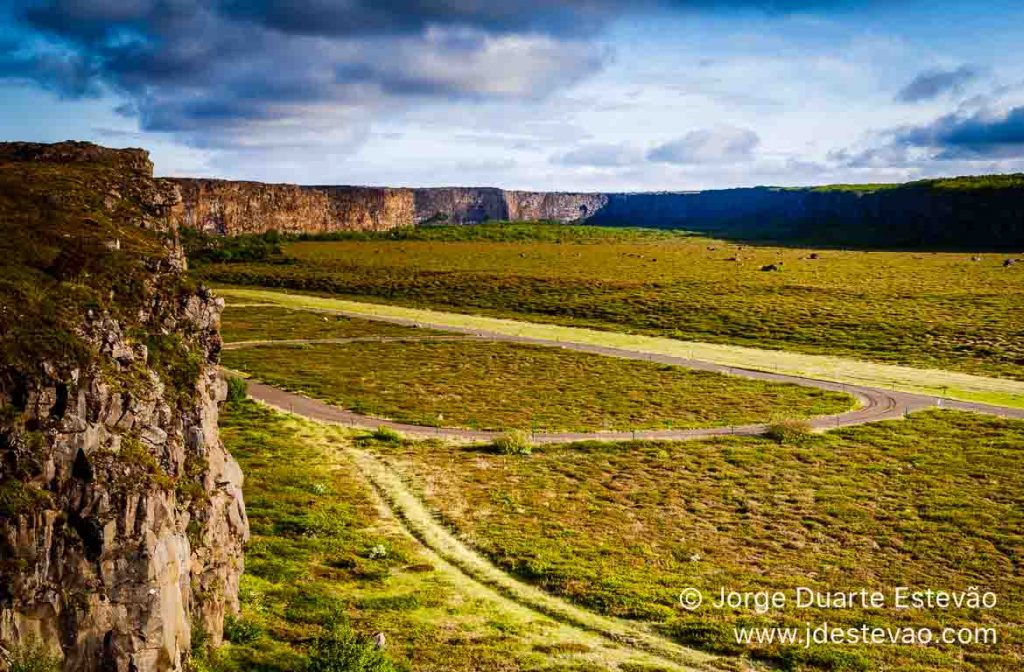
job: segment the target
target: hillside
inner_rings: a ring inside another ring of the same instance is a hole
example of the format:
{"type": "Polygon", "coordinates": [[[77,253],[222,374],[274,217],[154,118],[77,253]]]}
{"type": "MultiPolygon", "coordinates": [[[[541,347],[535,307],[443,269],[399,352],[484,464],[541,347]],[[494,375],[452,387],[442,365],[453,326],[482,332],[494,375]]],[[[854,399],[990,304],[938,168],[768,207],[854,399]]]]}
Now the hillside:
{"type": "Polygon", "coordinates": [[[0,147],[0,331],[0,641],[15,652],[43,647],[68,670],[181,670],[195,642],[220,640],[224,614],[237,608],[237,589],[248,528],[241,492],[242,473],[217,436],[218,401],[226,394],[217,374],[221,301],[185,279],[185,262],[168,214],[179,198],[175,189],[152,178],[152,166],[143,150],[109,150],[85,143],[36,144],[3,142],[0,147]]]}

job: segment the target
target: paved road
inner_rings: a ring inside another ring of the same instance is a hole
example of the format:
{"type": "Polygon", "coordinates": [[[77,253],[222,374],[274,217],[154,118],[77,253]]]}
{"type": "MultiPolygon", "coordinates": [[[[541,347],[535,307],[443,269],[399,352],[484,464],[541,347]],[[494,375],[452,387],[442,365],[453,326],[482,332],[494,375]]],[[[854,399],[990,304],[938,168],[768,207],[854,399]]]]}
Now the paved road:
{"type": "MultiPolygon", "coordinates": [[[[786,383],[851,394],[859,401],[859,407],[843,413],[815,418],[809,422],[815,429],[824,430],[900,418],[913,411],[938,407],[990,414],[1009,418],[1024,419],[1024,409],[1020,409],[953,400],[763,371],[744,369],[681,357],[632,351],[627,349],[559,341],[424,323],[394,317],[370,317],[338,311],[320,311],[408,326],[425,327],[462,335],[497,341],[556,347],[599,355],[646,361],[779,383],[786,383]]],[[[345,410],[326,403],[251,380],[248,391],[252,397],[274,406],[318,420],[365,428],[390,427],[407,435],[471,441],[492,441],[500,432],[450,428],[435,428],[407,424],[371,417],[345,410]]],[[[764,423],[739,426],[676,430],[659,430],[537,433],[533,438],[537,444],[587,440],[680,440],[727,435],[758,435],[766,430],[764,423]]],[[[278,341],[278,343],[350,342],[358,340],[435,340],[451,338],[437,335],[426,337],[367,337],[363,338],[278,341]]],[[[225,348],[272,344],[262,341],[227,345],[225,348]]]]}

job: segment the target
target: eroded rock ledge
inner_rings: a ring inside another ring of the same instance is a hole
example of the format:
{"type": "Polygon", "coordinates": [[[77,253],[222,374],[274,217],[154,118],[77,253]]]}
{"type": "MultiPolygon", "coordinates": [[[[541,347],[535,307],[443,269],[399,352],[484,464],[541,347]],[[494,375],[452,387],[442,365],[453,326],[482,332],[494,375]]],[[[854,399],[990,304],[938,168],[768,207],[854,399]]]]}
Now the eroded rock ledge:
{"type": "Polygon", "coordinates": [[[187,281],[171,211],[180,202],[175,186],[154,180],[147,154],[140,150],[108,150],[83,143],[48,145],[0,143],[0,249],[6,264],[0,274],[0,644],[9,650],[34,639],[63,658],[65,671],[159,671],[184,669],[197,628],[219,643],[225,613],[235,610],[248,526],[241,490],[242,473],[217,436],[218,403],[226,393],[217,373],[221,300],[187,281]]]}

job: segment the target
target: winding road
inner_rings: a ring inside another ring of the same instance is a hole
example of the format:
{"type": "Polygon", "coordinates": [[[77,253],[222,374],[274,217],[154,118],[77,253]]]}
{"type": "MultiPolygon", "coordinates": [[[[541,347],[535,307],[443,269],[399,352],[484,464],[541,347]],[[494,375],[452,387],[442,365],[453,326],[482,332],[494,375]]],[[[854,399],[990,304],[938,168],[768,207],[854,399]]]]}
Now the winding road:
{"type": "MultiPolygon", "coordinates": [[[[573,638],[596,637],[594,652],[618,659],[654,664],[658,668],[683,672],[704,672],[718,668],[718,657],[677,644],[646,625],[593,613],[526,583],[500,569],[441,523],[382,456],[351,446],[346,451],[380,498],[383,508],[436,559],[435,563],[504,609],[515,609],[560,623],[564,634],[573,638]]],[[[599,355],[654,362],[778,383],[786,383],[848,393],[858,401],[858,408],[842,413],[814,418],[810,425],[820,430],[900,418],[911,412],[936,407],[978,412],[1024,420],[1023,409],[966,402],[783,374],[731,367],[694,359],[610,347],[510,335],[479,330],[470,330],[387,317],[379,321],[438,329],[450,335],[390,336],[252,341],[225,344],[224,349],[303,344],[338,344],[360,342],[414,342],[482,339],[562,348],[599,355]]],[[[462,441],[491,441],[499,432],[417,426],[363,415],[250,379],[248,395],[267,404],[313,420],[369,429],[385,426],[413,437],[434,437],[462,441]]],[[[549,443],[586,440],[619,440],[632,439],[681,440],[726,435],[756,435],[765,432],[763,423],[733,427],[625,432],[540,433],[533,436],[535,443],[549,443]]]]}
{"type": "MultiPolygon", "coordinates": [[[[271,341],[250,341],[225,344],[225,349],[279,345],[362,342],[402,342],[477,339],[554,347],[605,356],[646,361],[778,383],[785,383],[850,394],[858,401],[858,407],[842,413],[813,418],[809,425],[819,431],[901,418],[912,412],[928,408],[943,408],[989,414],[1007,418],[1024,419],[1024,409],[945,399],[937,397],[815,379],[786,374],[739,368],[683,357],[649,353],[613,347],[512,335],[476,329],[467,329],[394,317],[355,315],[346,312],[319,309],[315,311],[447,332],[452,335],[434,335],[418,337],[383,336],[319,339],[294,339],[271,341]]],[[[315,399],[253,380],[249,384],[249,394],[257,400],[316,420],[369,429],[385,426],[413,437],[431,437],[462,441],[492,441],[502,432],[426,426],[407,424],[348,411],[315,399]]],[[[657,430],[535,433],[532,438],[535,443],[553,443],[590,440],[685,440],[727,435],[759,435],[767,430],[765,423],[737,426],[674,430],[657,430]]]]}

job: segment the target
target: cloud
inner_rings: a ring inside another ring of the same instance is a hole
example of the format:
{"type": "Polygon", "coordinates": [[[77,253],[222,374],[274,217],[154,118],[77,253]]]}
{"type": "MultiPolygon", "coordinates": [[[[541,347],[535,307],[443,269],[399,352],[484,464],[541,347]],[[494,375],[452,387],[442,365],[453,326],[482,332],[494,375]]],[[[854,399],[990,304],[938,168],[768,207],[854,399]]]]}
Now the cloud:
{"type": "Polygon", "coordinates": [[[483,3],[472,0],[400,0],[396,2],[297,0],[288,3],[181,0],[46,0],[17,4],[22,43],[0,49],[0,78],[32,81],[69,98],[112,92],[125,100],[119,111],[138,120],[142,130],[173,133],[193,146],[230,146],[262,136],[281,135],[303,125],[319,128],[344,123],[358,129],[379,113],[432,100],[536,100],[601,70],[609,55],[605,47],[585,35],[610,17],[613,3],[603,0],[566,0],[554,3],[531,0],[507,3],[483,3]]]}
{"type": "Polygon", "coordinates": [[[681,138],[665,143],[654,148],[646,154],[649,161],[674,164],[719,163],[736,163],[749,160],[753,157],[753,152],[760,142],[759,136],[753,130],[724,126],[716,128],[692,131],[681,138]]]}
{"type": "Polygon", "coordinates": [[[920,73],[910,82],[898,92],[896,98],[897,102],[912,103],[935,99],[945,94],[961,92],[966,84],[977,78],[980,73],[979,69],[970,65],[963,65],[955,69],[949,70],[928,70],[920,73]]]}
{"type": "Polygon", "coordinates": [[[582,145],[554,158],[555,163],[571,166],[582,166],[603,168],[627,166],[642,161],[644,157],[642,152],[625,144],[615,144],[594,143],[582,145]]]}
{"type": "Polygon", "coordinates": [[[983,110],[968,114],[949,114],[925,125],[900,129],[894,133],[894,144],[903,146],[928,148],[937,151],[937,159],[978,157],[983,158],[1024,157],[1024,105],[1000,113],[983,110]]]}

